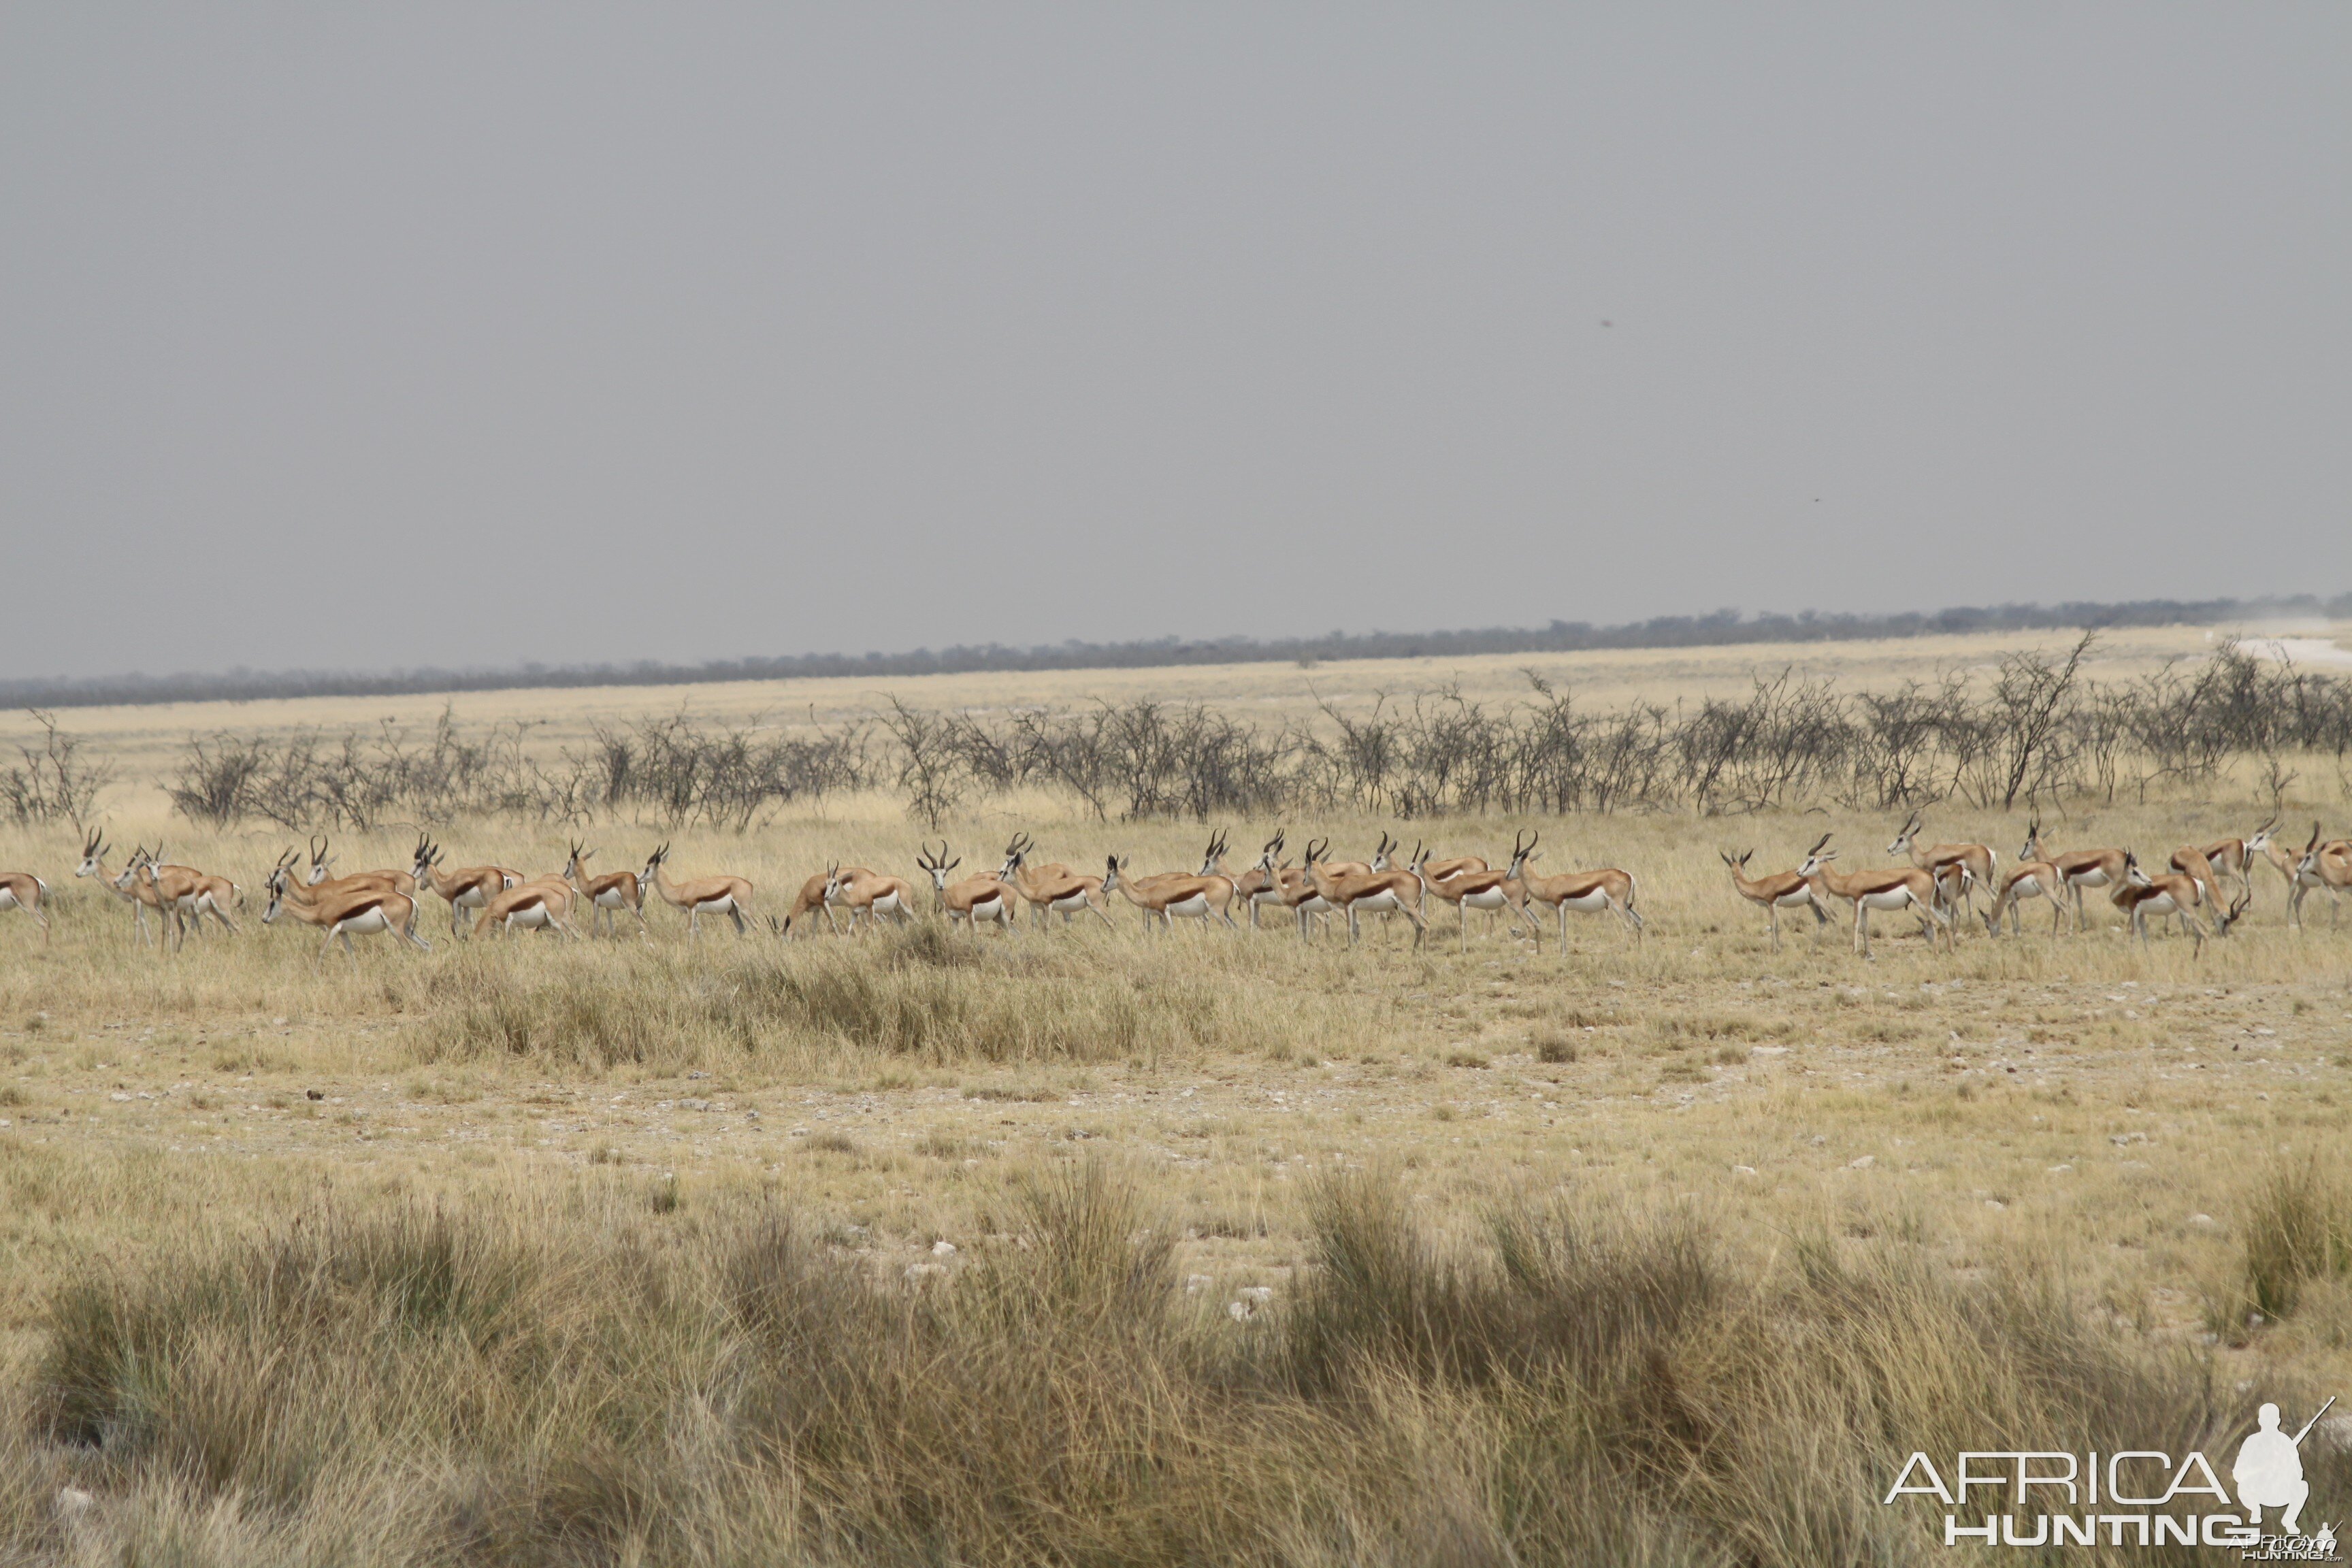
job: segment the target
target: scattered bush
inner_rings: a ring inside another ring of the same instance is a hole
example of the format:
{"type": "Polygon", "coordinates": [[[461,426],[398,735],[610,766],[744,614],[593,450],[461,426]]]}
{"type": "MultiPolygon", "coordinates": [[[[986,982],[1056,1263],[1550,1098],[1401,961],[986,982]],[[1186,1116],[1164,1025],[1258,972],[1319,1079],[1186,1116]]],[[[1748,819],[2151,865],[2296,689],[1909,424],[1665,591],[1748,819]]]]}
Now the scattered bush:
{"type": "Polygon", "coordinates": [[[0,814],[19,826],[66,823],[81,832],[93,813],[97,797],[118,776],[114,765],[85,756],[80,740],[61,731],[53,713],[30,709],[29,714],[42,732],[37,743],[17,742],[18,763],[0,767],[0,814]]]}
{"type": "Polygon", "coordinates": [[[1533,1048],[1538,1061],[1546,1064],[1558,1065],[1572,1063],[1579,1059],[1579,1046],[1572,1037],[1559,1030],[1546,1030],[1532,1037],[1533,1048]]]}

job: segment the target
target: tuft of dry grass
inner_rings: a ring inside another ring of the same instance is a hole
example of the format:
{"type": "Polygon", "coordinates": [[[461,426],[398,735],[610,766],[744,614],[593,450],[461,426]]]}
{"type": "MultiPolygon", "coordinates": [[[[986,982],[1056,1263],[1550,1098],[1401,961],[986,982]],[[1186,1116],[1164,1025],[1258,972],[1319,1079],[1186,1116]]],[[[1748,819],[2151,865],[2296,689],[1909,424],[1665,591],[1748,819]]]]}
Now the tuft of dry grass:
{"type": "Polygon", "coordinates": [[[2339,1170],[2309,1154],[2273,1163],[2262,1175],[2252,1193],[2244,1223],[2244,1284],[2252,1308],[2269,1317],[2283,1318],[2295,1311],[2308,1285],[2352,1273],[2352,1196],[2339,1170]]]}

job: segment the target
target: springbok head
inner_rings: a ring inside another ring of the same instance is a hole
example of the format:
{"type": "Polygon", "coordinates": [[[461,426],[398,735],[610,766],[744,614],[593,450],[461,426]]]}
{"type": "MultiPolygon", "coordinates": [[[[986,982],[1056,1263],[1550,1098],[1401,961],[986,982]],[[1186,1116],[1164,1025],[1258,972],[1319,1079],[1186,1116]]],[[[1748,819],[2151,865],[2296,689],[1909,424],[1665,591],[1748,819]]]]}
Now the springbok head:
{"type": "Polygon", "coordinates": [[[1836,858],[1836,851],[1828,847],[1832,834],[1825,831],[1810,849],[1799,870],[1799,876],[1809,879],[1819,873],[1836,858]]]}
{"type": "Polygon", "coordinates": [[[944,838],[936,856],[931,853],[927,843],[922,847],[923,851],[918,860],[918,866],[929,875],[937,891],[945,892],[948,873],[961,864],[961,857],[949,859],[950,846],[944,838]]]}
{"type": "Polygon", "coordinates": [[[82,858],[75,873],[77,877],[89,877],[101,875],[102,870],[101,860],[108,848],[103,837],[102,830],[93,830],[87,835],[82,858]]]}
{"type": "Polygon", "coordinates": [[[1012,876],[1034,847],[1034,839],[1025,832],[1018,832],[1008,843],[1003,862],[998,875],[1001,879],[1012,876]]]}
{"type": "Polygon", "coordinates": [[[1521,844],[1518,840],[1520,836],[1515,833],[1515,846],[1507,874],[1507,879],[1516,879],[1520,877],[1528,859],[1534,855],[1540,835],[1538,830],[1521,844]]]}
{"type": "Polygon", "coordinates": [[[2246,841],[2245,853],[2250,858],[2264,854],[2270,847],[2278,820],[2275,816],[2259,826],[2246,841]]]}
{"type": "Polygon", "coordinates": [[[1218,870],[1223,856],[1229,847],[1229,832],[1221,829],[1212,839],[1204,855],[1204,876],[1218,870]]]}
{"type": "Polygon", "coordinates": [[[1276,834],[1264,845],[1258,868],[1271,876],[1278,868],[1279,858],[1285,843],[1286,830],[1277,830],[1276,834]]]}
{"type": "Polygon", "coordinates": [[[1887,854],[1907,854],[1923,825],[1922,814],[1916,810],[1908,816],[1895,839],[1888,847],[1887,854]]]}
{"type": "Polygon", "coordinates": [[[2316,869],[2322,829],[2320,822],[2315,819],[2311,837],[2298,861],[2296,874],[2298,878],[2312,875],[2316,869]]]}

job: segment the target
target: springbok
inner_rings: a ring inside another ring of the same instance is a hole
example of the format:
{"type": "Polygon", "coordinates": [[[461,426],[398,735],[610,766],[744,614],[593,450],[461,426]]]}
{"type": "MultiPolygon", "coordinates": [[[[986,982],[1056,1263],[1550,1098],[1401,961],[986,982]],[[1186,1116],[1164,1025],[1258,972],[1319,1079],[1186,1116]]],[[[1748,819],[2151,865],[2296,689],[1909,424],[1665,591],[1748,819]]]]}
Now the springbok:
{"type": "MultiPolygon", "coordinates": [[[[2144,945],[2147,942],[2147,917],[2174,915],[2200,952],[2206,932],[2199,912],[2205,901],[2205,884],[2188,873],[2169,872],[2151,877],[2127,851],[2125,880],[2111,891],[2110,901],[2128,916],[2131,927],[2144,945]]],[[[2225,937],[2251,901],[2251,894],[2242,893],[2227,912],[2215,915],[2213,935],[2225,937]]]]}
{"type": "MultiPolygon", "coordinates": [[[[1639,887],[1632,873],[1612,868],[1545,877],[1531,875],[1523,870],[1518,880],[1527,900],[1554,911],[1559,921],[1561,956],[1568,956],[1568,913],[1571,910],[1587,913],[1613,912],[1637,942],[1643,936],[1645,922],[1634,905],[1639,887]]],[[[1529,860],[1541,853],[1530,850],[1529,860]]]]}
{"type": "Polygon", "coordinates": [[[474,866],[446,873],[438,869],[444,852],[427,837],[421,836],[414,858],[410,887],[402,890],[414,894],[421,887],[443,898],[448,906],[450,930],[453,940],[460,934],[460,910],[478,911],[486,909],[491,899],[512,884],[508,883],[504,868],[492,865],[474,866]]]}
{"type": "Polygon", "coordinates": [[[1276,862],[1286,836],[1281,830],[1263,847],[1260,859],[1237,874],[1229,871],[1223,864],[1224,835],[1219,835],[1203,861],[1201,874],[1223,876],[1234,885],[1236,896],[1247,905],[1251,931],[1260,930],[1259,911],[1261,905],[1282,905],[1282,868],[1276,862]]]}
{"type": "Polygon", "coordinates": [[[2218,901],[2221,896],[2217,868],[2200,847],[2184,845],[2172,852],[2168,868],[2170,871],[2189,876],[2200,884],[2206,900],[2218,901]]]}
{"type": "MultiPolygon", "coordinates": [[[[586,869],[586,863],[597,851],[572,842],[562,877],[591,907],[591,931],[597,930],[600,919],[606,935],[617,936],[617,911],[626,910],[636,920],[642,939],[650,942],[649,929],[642,912],[644,886],[635,874],[625,869],[591,878],[586,869]]],[[[789,930],[789,917],[783,929],[789,930]]]]}
{"type": "Polygon", "coordinates": [[[47,884],[36,875],[28,872],[0,872],[0,913],[11,910],[21,910],[27,913],[42,930],[45,946],[52,942],[51,923],[41,905],[48,890],[47,884]]]}
{"type": "Polygon", "coordinates": [[[839,936],[841,931],[830,906],[828,889],[836,877],[846,881],[873,875],[867,868],[860,867],[842,867],[837,865],[806,878],[777,930],[777,933],[782,940],[790,940],[794,925],[802,921],[813,911],[822,912],[833,934],[839,936]]]}
{"type": "Polygon", "coordinates": [[[272,872],[268,883],[270,898],[262,918],[264,925],[273,924],[281,910],[321,930],[326,934],[313,959],[314,970],[327,948],[340,940],[355,970],[358,964],[350,936],[393,932],[420,951],[430,952],[432,944],[415,931],[417,908],[415,899],[382,883],[332,892],[321,898],[313,888],[295,882],[290,851],[272,872]]]}
{"type": "Polygon", "coordinates": [[[1956,914],[1962,900],[1973,910],[1975,886],[1993,887],[1998,858],[1990,846],[1979,843],[1951,843],[1929,846],[1919,843],[1925,821],[1922,812],[1914,810],[1886,852],[1907,857],[1916,868],[1927,870],[1936,878],[1938,894],[1945,901],[1948,911],[1956,914]]]}
{"type": "Polygon", "coordinates": [[[2047,898],[2052,905],[2053,938],[2061,932],[2065,909],[2065,879],[2056,866],[2045,860],[2025,860],[2012,867],[2002,878],[1990,911],[1984,916],[1989,936],[1998,936],[2001,915],[2006,910],[2010,918],[2011,935],[2019,935],[2021,929],[2021,903],[2030,898],[2047,898]]]}
{"type": "Polygon", "coordinates": [[[373,869],[331,878],[331,867],[334,858],[329,851],[330,841],[325,835],[312,836],[310,843],[310,863],[306,884],[315,891],[327,887],[353,888],[373,883],[387,883],[404,895],[415,896],[417,879],[414,873],[394,868],[373,869]]]}
{"type": "Polygon", "coordinates": [[[226,911],[239,901],[239,890],[230,879],[163,862],[163,847],[161,844],[140,868],[140,874],[156,892],[155,906],[168,917],[174,948],[184,945],[186,930],[193,926],[200,929],[204,917],[209,914],[233,936],[238,929],[226,911]]]}
{"type": "Polygon", "coordinates": [[[144,861],[144,847],[135,847],[132,860],[121,874],[108,873],[103,858],[109,847],[100,831],[92,831],[86,840],[83,857],[75,873],[77,878],[96,878],[109,891],[132,907],[135,937],[144,944],[154,941],[147,927],[147,911],[151,907],[158,910],[159,923],[163,915],[160,896],[138,873],[138,867],[144,861]]]}
{"type": "Polygon", "coordinates": [[[1937,879],[1930,871],[1915,867],[1885,868],[1847,875],[1831,868],[1837,852],[1828,848],[1826,834],[1800,868],[1799,875],[1813,882],[1826,896],[1851,902],[1853,910],[1856,950],[1866,961],[1871,958],[1868,920],[1870,910],[1910,909],[1917,917],[1933,947],[1939,935],[1949,945],[1952,935],[1950,924],[1939,909],[1937,879]]]}
{"type": "Polygon", "coordinates": [[[569,919],[575,892],[572,883],[557,876],[547,876],[528,880],[491,894],[474,927],[473,939],[479,940],[495,927],[499,935],[510,935],[515,930],[551,930],[572,941],[580,939],[569,919]]]}
{"type": "Polygon", "coordinates": [[[1021,834],[1013,842],[1001,877],[1010,881],[1030,905],[1042,930],[1046,925],[1050,912],[1061,912],[1066,928],[1078,912],[1091,910],[1101,918],[1107,928],[1116,929],[1108,910],[1102,879],[1029,870],[1024,858],[1033,846],[1028,835],[1021,834]]]}
{"type": "Polygon", "coordinates": [[[2312,889],[2325,889],[2331,896],[2331,930],[2340,918],[2343,889],[2352,886],[2352,842],[2342,840],[2320,841],[2321,825],[2315,820],[2312,837],[2295,864],[2289,903],[2289,922],[2299,928],[2303,925],[2300,910],[2304,899],[2312,889]]]}
{"type": "MultiPolygon", "coordinates": [[[[2238,879],[2241,890],[2251,899],[2252,889],[2251,867],[2255,858],[2268,854],[2278,818],[2274,816],[2261,825],[2251,837],[2228,838],[2194,849],[2213,871],[2238,879]]],[[[2192,852],[2186,847],[2172,857],[2173,869],[2197,874],[2182,858],[2192,852]]],[[[2209,885],[2209,890],[2218,898],[2219,889],[2209,885]]]]}
{"type": "Polygon", "coordinates": [[[1528,838],[1524,831],[1515,835],[1515,847],[1507,869],[1498,871],[1486,868],[1483,861],[1475,868],[1463,867],[1443,880],[1429,874],[1430,858],[1424,854],[1416,854],[1412,869],[1421,880],[1424,908],[1429,895],[1455,905],[1459,911],[1460,952],[1467,953],[1467,914],[1472,909],[1506,913],[1515,938],[1522,918],[1539,941],[1540,930],[1526,905],[1520,877],[1527,858],[1534,851],[1536,839],[1528,838]]]}
{"type": "Polygon", "coordinates": [[[1486,871],[1491,868],[1487,861],[1481,857],[1474,855],[1443,859],[1425,858],[1425,875],[1433,882],[1449,879],[1466,871],[1486,871]]]}
{"type": "Polygon", "coordinates": [[[640,878],[668,903],[689,913],[689,940],[698,940],[698,918],[701,912],[728,915],[740,937],[748,935],[753,885],[746,879],[730,874],[715,874],[675,884],[668,879],[666,868],[672,847],[666,842],[651,853],[640,878]]]}
{"type": "MultiPolygon", "coordinates": [[[[1832,921],[1827,906],[1811,882],[1793,870],[1771,874],[1752,880],[1746,874],[1747,867],[1755,851],[1751,848],[1735,858],[1727,852],[1717,852],[1729,871],[1739,896],[1767,910],[1772,952],[1781,952],[1779,910],[1782,908],[1810,908],[1816,921],[1815,935],[1832,921]]],[[[1819,848],[1825,844],[1829,836],[1825,834],[1814,847],[1819,848]]]]}
{"type": "Polygon", "coordinates": [[[1019,890],[999,876],[980,873],[950,884],[946,875],[961,863],[961,857],[949,859],[950,846],[945,840],[935,857],[925,843],[917,865],[929,875],[935,889],[937,909],[945,914],[951,929],[959,920],[967,923],[976,941],[979,923],[983,921],[995,922],[1011,936],[1018,938],[1019,890]]]}
{"type": "Polygon", "coordinates": [[[848,909],[850,935],[858,934],[860,915],[864,915],[869,927],[887,916],[902,926],[917,920],[917,888],[905,879],[856,868],[834,867],[829,868],[821,896],[830,919],[833,907],[841,903],[848,909]]]}
{"type": "MultiPolygon", "coordinates": [[[[2298,881],[2299,868],[2305,854],[2292,851],[2276,841],[2275,834],[2263,834],[2259,840],[2249,840],[2249,859],[2257,853],[2277,870],[2286,886],[2292,911],[2294,890],[2298,881]]],[[[2338,839],[2317,845],[2320,854],[2352,854],[2352,841],[2338,839]]]]}
{"type": "Polygon", "coordinates": [[[1172,919],[1179,917],[1200,920],[1204,926],[1213,918],[1222,920],[1227,929],[1238,934],[1241,928],[1232,918],[1229,906],[1236,891],[1233,881],[1223,876],[1168,873],[1130,879],[1120,858],[1110,855],[1099,889],[1105,897],[1116,890],[1141,910],[1144,927],[1148,933],[1156,919],[1172,932],[1172,919]]]}
{"type": "Polygon", "coordinates": [[[2053,866],[2063,880],[2065,890],[2072,901],[2076,934],[2084,931],[2084,889],[2119,887],[2126,879],[2126,849],[2111,847],[2073,851],[2061,854],[2047,852],[2041,843],[2038,816],[2030,819],[2028,835],[2018,854],[2019,860],[2044,861],[2053,866]]]}
{"type": "Polygon", "coordinates": [[[1331,907],[1347,914],[1351,948],[1360,939],[1359,915],[1362,912],[1402,912],[1414,927],[1414,948],[1422,947],[1429,929],[1423,907],[1423,883],[1416,872],[1390,870],[1336,876],[1318,859],[1324,845],[1311,842],[1306,853],[1304,871],[1314,889],[1331,907]]]}

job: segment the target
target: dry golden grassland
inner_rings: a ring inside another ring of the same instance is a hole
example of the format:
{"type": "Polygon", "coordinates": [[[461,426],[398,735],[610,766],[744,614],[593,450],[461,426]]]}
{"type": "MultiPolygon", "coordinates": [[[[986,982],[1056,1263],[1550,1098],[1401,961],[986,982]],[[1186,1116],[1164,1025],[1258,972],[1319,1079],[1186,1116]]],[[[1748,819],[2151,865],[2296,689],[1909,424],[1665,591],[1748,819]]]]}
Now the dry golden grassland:
{"type": "MultiPolygon", "coordinates": [[[[244,883],[243,934],[140,948],[127,908],[73,878],[69,836],[0,833],[0,867],[37,868],[55,890],[56,940],[0,916],[0,1563],[1902,1563],[1941,1559],[1940,1510],[1878,1505],[1906,1452],[2033,1446],[2232,1450],[2263,1397],[2302,1413],[2352,1384],[2352,1208],[2340,1154],[2352,1082],[2352,922],[2286,931],[2282,879],[2258,866],[2252,915],[2202,952],[2170,929],[2142,947],[2095,899],[2087,934],[1988,939],[1979,923],[1947,954],[1882,918],[1874,963],[1794,913],[1777,956],[1716,856],[1750,847],[1774,870],[1832,829],[1849,867],[1884,864],[1895,820],[1842,814],[1413,822],[1442,853],[1504,854],[1517,828],[1542,830],[1546,869],[1613,863],[1637,874],[1647,940],[1571,916],[1569,954],[1473,924],[1465,956],[1450,909],[1418,952],[1401,921],[1369,921],[1365,942],[1189,929],[1150,941],[1117,900],[1118,929],[748,941],[649,907],[654,940],[457,942],[428,899],[429,957],[368,938],[353,965],[305,926],[259,927],[261,875],[291,837],[168,824],[132,790],[110,830],[244,883]]],[[[671,836],[676,875],[744,874],[769,914],[832,859],[915,874],[916,831],[877,801],[736,837],[598,827],[599,868],[632,868],[671,836]]],[[[1044,800],[949,826],[968,873],[1026,827],[1044,858],[1191,869],[1200,828],[1053,819],[1044,800]]],[[[2078,811],[2048,824],[2053,847],[2128,843],[2152,862],[2266,815],[2240,797],[2078,811]]],[[[451,859],[556,868],[559,834],[481,823],[443,828],[451,859]]],[[[2312,1444],[2313,1521],[2342,1519],[2352,1466],[2333,1426],[2312,1444]]],[[[2016,852],[2022,816],[1937,810],[1928,831],[2016,852]]],[[[413,834],[338,837],[341,869],[404,863],[413,834]]],[[[1360,857],[1391,822],[1293,823],[1360,857]]],[[[2165,1560],[2107,1547],[2066,1561],[2165,1560]]]]}

